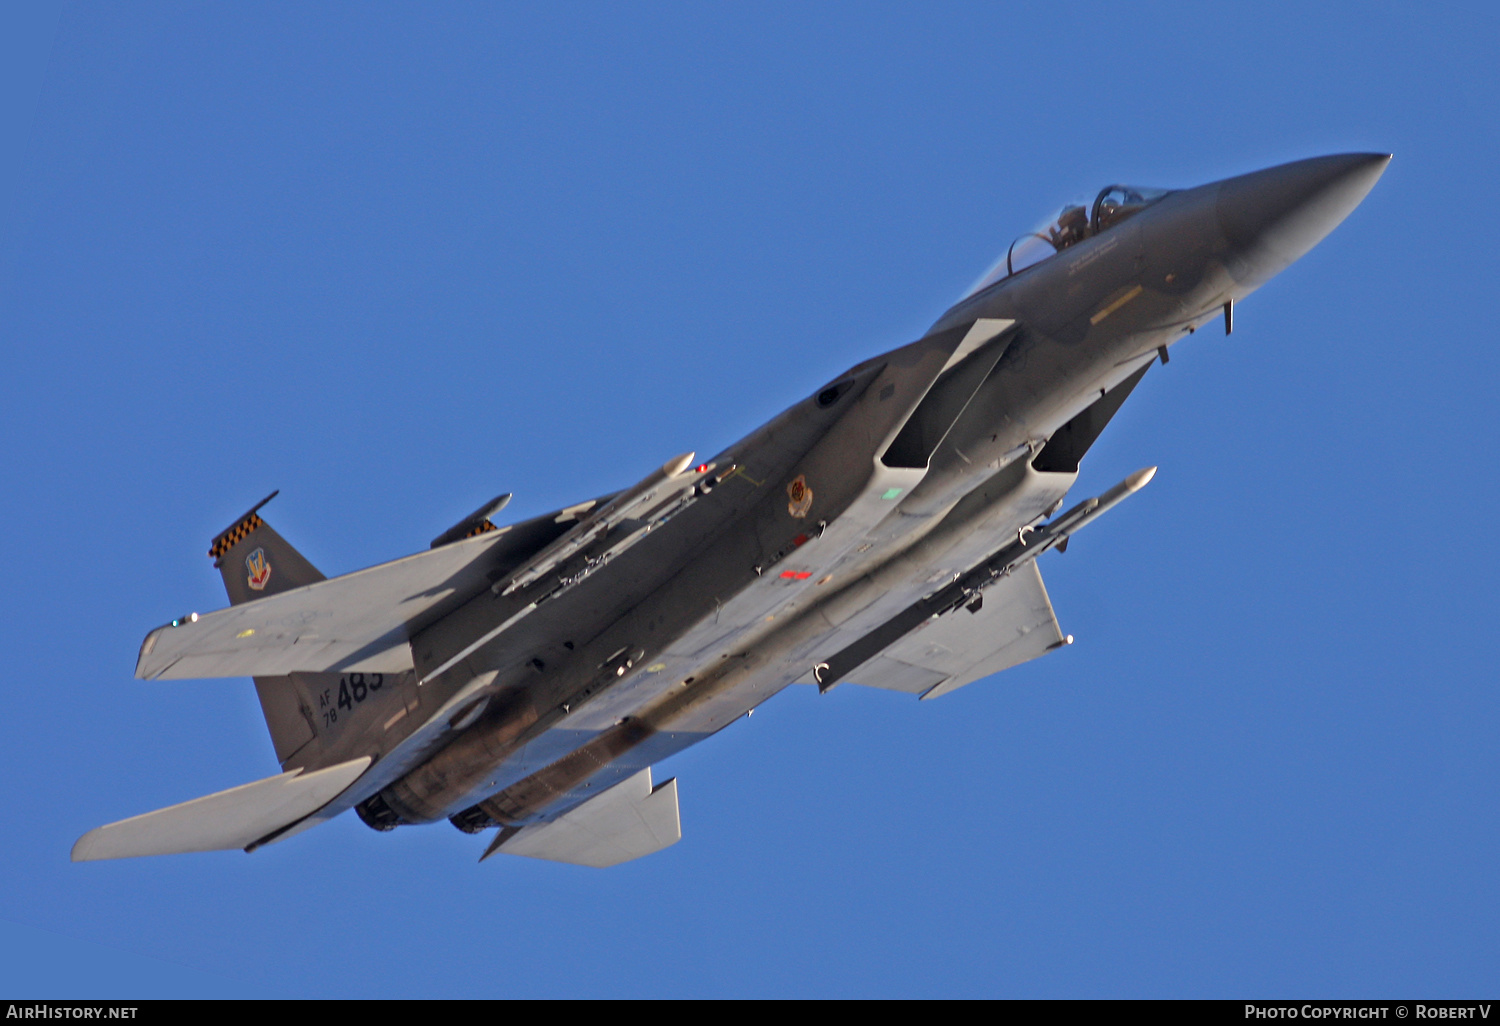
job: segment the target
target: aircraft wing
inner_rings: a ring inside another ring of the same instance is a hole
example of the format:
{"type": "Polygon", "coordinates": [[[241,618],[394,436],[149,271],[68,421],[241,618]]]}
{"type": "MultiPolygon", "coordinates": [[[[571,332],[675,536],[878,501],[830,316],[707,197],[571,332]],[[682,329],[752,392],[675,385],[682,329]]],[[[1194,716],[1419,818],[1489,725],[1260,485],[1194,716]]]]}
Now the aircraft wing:
{"type": "Polygon", "coordinates": [[[1065,642],[1035,561],[1025,564],[984,592],[982,607],[972,613],[963,607],[925,622],[849,673],[849,682],[918,694],[923,699],[937,698],[981,678],[1033,659],[1065,642]]]}
{"type": "Polygon", "coordinates": [[[149,633],[142,644],[135,676],[144,679],[170,679],[284,675],[295,672],[365,672],[396,673],[413,669],[408,636],[490,584],[492,574],[507,571],[571,528],[579,511],[595,504],[588,503],[358,571],[206,614],[183,617],[149,633]]]}

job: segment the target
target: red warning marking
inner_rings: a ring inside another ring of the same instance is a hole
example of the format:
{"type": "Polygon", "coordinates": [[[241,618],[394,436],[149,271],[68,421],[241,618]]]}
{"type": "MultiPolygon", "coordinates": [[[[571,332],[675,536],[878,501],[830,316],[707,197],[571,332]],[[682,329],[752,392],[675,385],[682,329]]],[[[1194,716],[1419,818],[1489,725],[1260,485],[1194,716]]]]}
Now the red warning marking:
{"type": "Polygon", "coordinates": [[[799,547],[808,541],[808,537],[806,534],[802,534],[794,538],[792,543],[795,547],[799,547]]]}
{"type": "Polygon", "coordinates": [[[780,577],[784,579],[799,580],[805,580],[811,576],[811,571],[802,571],[789,570],[781,572],[780,577]]]}

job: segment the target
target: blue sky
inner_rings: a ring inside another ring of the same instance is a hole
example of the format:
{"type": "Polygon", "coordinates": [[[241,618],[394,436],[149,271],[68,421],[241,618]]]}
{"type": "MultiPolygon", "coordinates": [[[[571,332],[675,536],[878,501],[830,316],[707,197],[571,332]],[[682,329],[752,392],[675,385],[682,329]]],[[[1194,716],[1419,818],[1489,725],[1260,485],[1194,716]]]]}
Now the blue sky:
{"type": "Polygon", "coordinates": [[[31,996],[1461,996],[1495,991],[1500,817],[1492,622],[1497,600],[1495,382],[1497,15],[1486,5],[870,4],[856,5],[41,5],[5,12],[0,220],[0,466],[0,628],[10,668],[0,738],[9,782],[0,905],[0,990],[31,996]],[[250,857],[233,853],[71,866],[68,847],[94,825],[269,775],[276,767],[249,681],[139,683],[130,676],[142,634],[177,613],[224,604],[206,542],[249,504],[280,487],[267,518],[329,574],[412,552],[493,493],[513,490],[516,519],[627,484],[678,451],[714,452],[856,361],[918,337],[1010,240],[1066,200],[1114,181],[1181,187],[1304,156],[1351,150],[1394,151],[1388,174],[1341,229],[1238,309],[1233,337],[1202,331],[1149,376],[1084,463],[1080,497],[1153,463],[1157,480],[1041,566],[1071,648],[930,704],[855,687],[792,691],[661,769],[680,778],[684,841],[660,855],[606,872],[478,855],[483,843],[441,825],[376,835],[350,816],[250,857]]]}

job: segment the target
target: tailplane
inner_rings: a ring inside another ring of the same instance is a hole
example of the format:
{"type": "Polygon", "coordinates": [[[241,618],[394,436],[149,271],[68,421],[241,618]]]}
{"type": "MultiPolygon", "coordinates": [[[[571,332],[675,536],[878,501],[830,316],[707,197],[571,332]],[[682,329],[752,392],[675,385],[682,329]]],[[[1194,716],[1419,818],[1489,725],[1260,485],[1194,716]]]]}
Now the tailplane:
{"type": "Polygon", "coordinates": [[[88,832],[76,842],[71,855],[74,862],[240,848],[249,851],[292,833],[292,828],[346,790],[372,762],[368,755],[306,774],[297,770],[100,827],[88,832]]]}

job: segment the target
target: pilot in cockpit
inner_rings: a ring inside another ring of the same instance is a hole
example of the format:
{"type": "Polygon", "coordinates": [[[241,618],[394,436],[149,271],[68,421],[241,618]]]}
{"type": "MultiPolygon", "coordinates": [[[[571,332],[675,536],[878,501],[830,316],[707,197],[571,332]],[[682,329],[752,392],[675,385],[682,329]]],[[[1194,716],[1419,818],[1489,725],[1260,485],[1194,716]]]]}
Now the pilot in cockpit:
{"type": "Polygon", "coordinates": [[[1059,216],[1055,225],[1049,229],[1050,241],[1056,251],[1060,251],[1087,238],[1089,225],[1088,214],[1082,205],[1066,207],[1059,216]]]}

